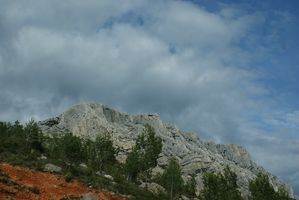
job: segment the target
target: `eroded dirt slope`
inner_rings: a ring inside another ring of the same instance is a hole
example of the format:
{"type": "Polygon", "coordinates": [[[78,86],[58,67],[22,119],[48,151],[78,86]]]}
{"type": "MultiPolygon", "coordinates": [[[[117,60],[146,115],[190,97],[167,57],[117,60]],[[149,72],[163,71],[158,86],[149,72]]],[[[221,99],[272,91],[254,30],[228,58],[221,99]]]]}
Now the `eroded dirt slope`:
{"type": "Polygon", "coordinates": [[[83,195],[88,196],[91,198],[96,198],[100,200],[127,200],[127,198],[121,196],[113,195],[107,192],[91,189],[85,185],[77,181],[66,182],[62,176],[45,172],[39,172],[31,170],[27,168],[21,167],[15,167],[10,165],[6,163],[0,163],[0,200],[12,199],[13,200],[57,200],[78,199],[83,195]]]}

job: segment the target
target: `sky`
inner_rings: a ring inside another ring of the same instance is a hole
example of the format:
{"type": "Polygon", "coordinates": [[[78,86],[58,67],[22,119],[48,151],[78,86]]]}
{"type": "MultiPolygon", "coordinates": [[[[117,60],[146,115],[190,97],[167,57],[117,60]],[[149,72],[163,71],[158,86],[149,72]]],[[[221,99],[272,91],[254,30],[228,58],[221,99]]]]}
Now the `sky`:
{"type": "Polygon", "coordinates": [[[257,163],[292,186],[299,195],[299,93],[299,19],[296,11],[299,7],[298,0],[235,0],[100,0],[64,0],[1,0],[0,15],[0,121],[11,121],[20,120],[25,122],[31,118],[41,120],[58,115],[70,106],[82,102],[100,102],[128,113],[158,113],[162,120],[176,124],[182,130],[196,132],[202,139],[222,143],[235,143],[245,146],[257,163]]]}

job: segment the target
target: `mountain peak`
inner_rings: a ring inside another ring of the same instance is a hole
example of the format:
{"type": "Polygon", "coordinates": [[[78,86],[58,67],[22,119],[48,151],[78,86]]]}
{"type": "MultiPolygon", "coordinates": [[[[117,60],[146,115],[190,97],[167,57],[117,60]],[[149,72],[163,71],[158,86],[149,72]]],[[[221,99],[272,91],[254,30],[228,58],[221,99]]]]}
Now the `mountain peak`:
{"type": "Polygon", "coordinates": [[[238,175],[238,184],[242,191],[243,196],[249,196],[248,186],[250,181],[255,178],[258,173],[261,172],[268,175],[271,183],[277,191],[279,187],[284,187],[293,198],[293,193],[291,188],[279,180],[254,162],[248,152],[244,147],[233,144],[216,144],[212,142],[206,142],[200,139],[198,135],[194,133],[187,133],[180,130],[174,125],[162,122],[158,114],[146,114],[130,115],[116,110],[100,103],[83,103],[71,107],[57,117],[40,122],[39,125],[44,133],[51,134],[62,134],[66,132],[71,132],[76,135],[81,137],[94,139],[98,134],[109,133],[111,136],[115,145],[121,150],[117,157],[120,162],[124,162],[128,153],[134,144],[137,137],[143,130],[145,124],[151,125],[162,139],[163,143],[163,148],[158,161],[158,166],[153,169],[153,173],[157,173],[162,172],[167,164],[170,157],[177,158],[182,167],[183,176],[187,179],[190,176],[195,176],[197,184],[197,193],[203,188],[202,176],[204,172],[222,172],[227,165],[238,175]]]}

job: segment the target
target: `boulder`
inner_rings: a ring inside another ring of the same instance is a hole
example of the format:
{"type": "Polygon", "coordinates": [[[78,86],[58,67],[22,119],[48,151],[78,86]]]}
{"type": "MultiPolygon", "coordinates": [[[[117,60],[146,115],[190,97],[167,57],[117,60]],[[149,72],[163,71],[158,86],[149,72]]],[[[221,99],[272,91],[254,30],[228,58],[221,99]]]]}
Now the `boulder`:
{"type": "Polygon", "coordinates": [[[143,189],[145,189],[155,194],[164,193],[166,192],[165,188],[160,185],[156,183],[142,183],[139,187],[143,189]]]}
{"type": "Polygon", "coordinates": [[[99,200],[98,196],[94,194],[85,194],[81,196],[80,199],[81,200],[99,200]]]}
{"type": "Polygon", "coordinates": [[[43,155],[42,155],[37,159],[42,160],[47,160],[47,157],[43,155]]]}
{"type": "Polygon", "coordinates": [[[191,199],[186,196],[182,195],[181,195],[179,199],[180,200],[189,200],[191,199]]]}
{"type": "Polygon", "coordinates": [[[115,179],[110,175],[106,174],[104,175],[103,176],[103,177],[109,180],[113,181],[115,179]]]}
{"type": "Polygon", "coordinates": [[[101,171],[97,171],[96,174],[97,175],[105,178],[109,180],[114,181],[114,179],[111,175],[104,173],[106,172],[101,171]]]}
{"type": "Polygon", "coordinates": [[[79,164],[79,167],[86,169],[89,167],[84,163],[80,163],[82,164],[79,164]]]}
{"type": "Polygon", "coordinates": [[[51,172],[60,173],[62,170],[62,168],[53,164],[49,163],[44,166],[44,171],[51,172]]]}

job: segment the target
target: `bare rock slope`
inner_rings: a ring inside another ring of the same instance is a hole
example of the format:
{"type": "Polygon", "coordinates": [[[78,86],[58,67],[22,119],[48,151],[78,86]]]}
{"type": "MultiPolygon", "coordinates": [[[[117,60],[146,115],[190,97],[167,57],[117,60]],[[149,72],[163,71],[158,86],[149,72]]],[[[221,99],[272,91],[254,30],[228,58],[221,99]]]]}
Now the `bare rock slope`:
{"type": "Polygon", "coordinates": [[[175,156],[179,161],[182,167],[183,175],[185,179],[195,176],[197,183],[197,192],[203,188],[202,178],[203,172],[222,172],[227,165],[238,175],[238,183],[244,196],[249,195],[248,186],[250,180],[254,179],[260,171],[268,175],[273,186],[277,189],[282,186],[288,191],[292,198],[293,194],[292,188],[285,184],[256,164],[251,158],[248,152],[243,147],[233,144],[223,145],[225,144],[217,144],[210,142],[206,142],[200,139],[196,133],[184,132],[180,130],[174,125],[162,122],[157,114],[152,114],[130,115],[115,110],[109,107],[99,103],[84,103],[73,106],[57,117],[40,122],[39,125],[43,132],[50,134],[62,134],[66,132],[70,132],[81,137],[95,138],[96,135],[106,132],[110,133],[114,141],[114,145],[120,147],[121,151],[117,158],[124,163],[127,154],[131,149],[137,137],[142,131],[145,124],[148,124],[155,128],[156,133],[163,139],[163,149],[158,162],[158,166],[154,169],[154,173],[161,172],[168,162],[168,158],[175,156]]]}

